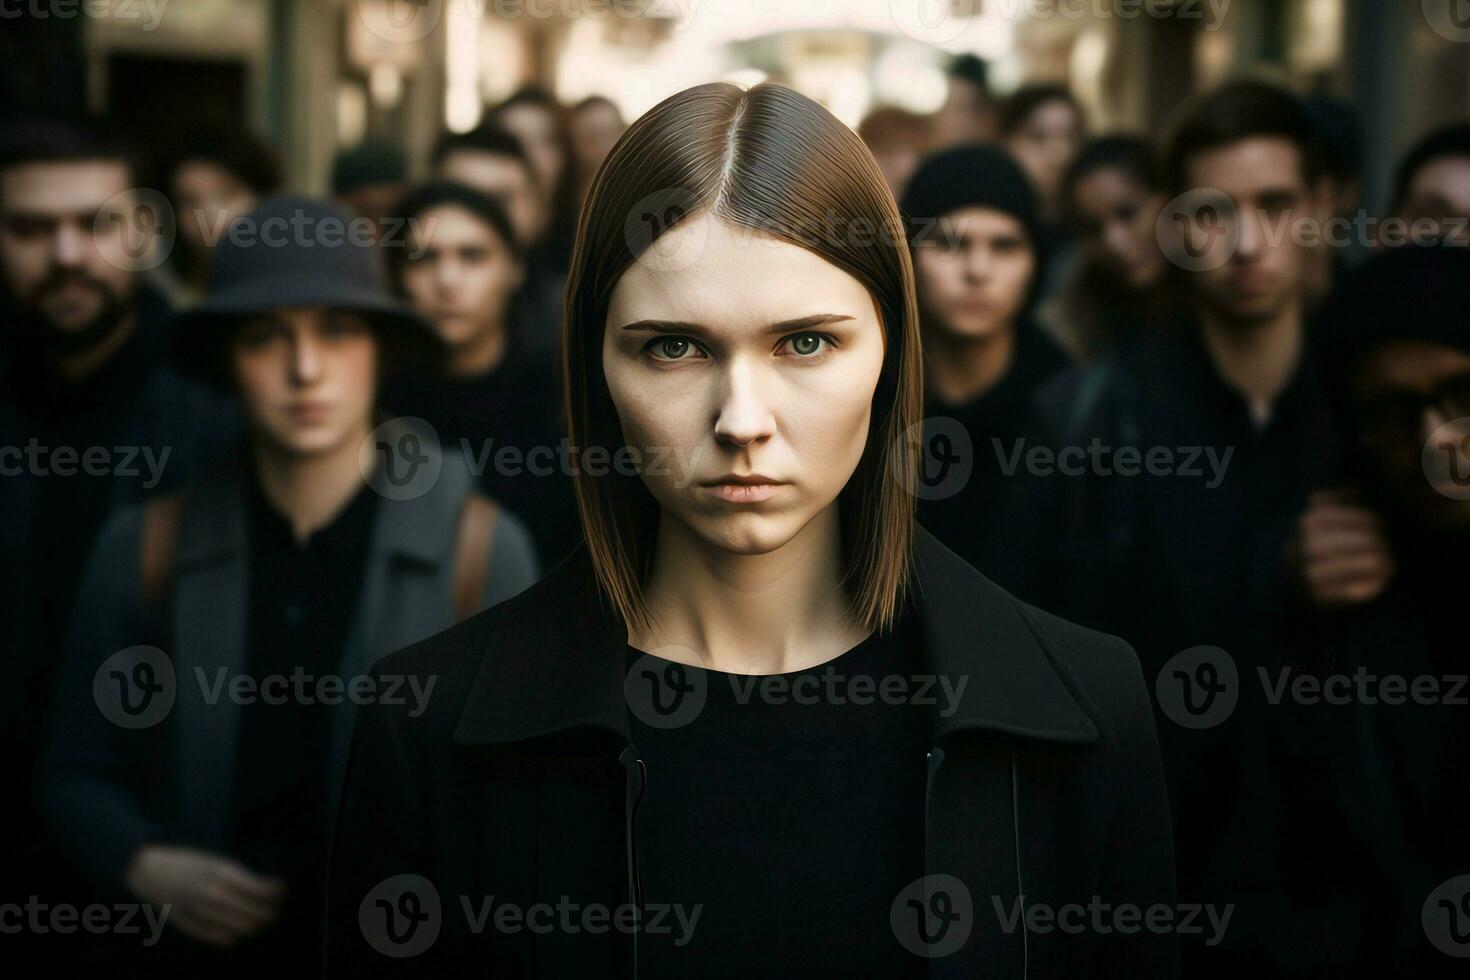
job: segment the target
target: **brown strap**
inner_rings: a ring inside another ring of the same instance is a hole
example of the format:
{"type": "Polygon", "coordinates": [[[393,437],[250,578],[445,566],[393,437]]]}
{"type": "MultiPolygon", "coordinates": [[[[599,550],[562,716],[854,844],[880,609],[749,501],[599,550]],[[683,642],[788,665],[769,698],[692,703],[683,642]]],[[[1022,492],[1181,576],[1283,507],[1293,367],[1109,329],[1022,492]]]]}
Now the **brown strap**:
{"type": "Polygon", "coordinates": [[[165,600],[171,586],[174,556],[181,523],[183,497],[176,495],[152,498],[144,505],[140,539],[140,568],[143,598],[146,604],[153,605],[165,600]]]}
{"type": "Polygon", "coordinates": [[[488,562],[497,512],[495,504],[486,497],[472,493],[466,496],[460,515],[454,568],[453,599],[456,620],[463,620],[479,610],[484,590],[488,562]]]}

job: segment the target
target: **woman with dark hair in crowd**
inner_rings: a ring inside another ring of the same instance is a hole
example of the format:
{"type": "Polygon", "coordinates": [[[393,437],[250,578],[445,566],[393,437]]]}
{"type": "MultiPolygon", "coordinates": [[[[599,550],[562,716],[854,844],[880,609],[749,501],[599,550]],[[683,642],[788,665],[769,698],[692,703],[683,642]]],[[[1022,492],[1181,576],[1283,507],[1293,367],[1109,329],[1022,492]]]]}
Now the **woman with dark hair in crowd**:
{"type": "Polygon", "coordinates": [[[1035,187],[1040,200],[1043,216],[1050,222],[1059,218],[1059,196],[1063,174],[1077,152],[1085,135],[1086,123],[1082,108],[1065,86],[1045,84],[1023,86],[1003,101],[1000,111],[1001,139],[1006,148],[1016,159],[1035,187]]]}
{"type": "Polygon", "coordinates": [[[169,156],[163,170],[163,183],[175,216],[177,241],[170,258],[173,276],[167,286],[176,303],[191,303],[201,298],[206,289],[213,250],[232,220],[254,209],[257,203],[281,186],[281,168],[274,149],[250,133],[238,128],[210,128],[197,130],[182,137],[169,156]]]}
{"type": "Polygon", "coordinates": [[[1130,340],[1147,323],[1163,320],[1171,307],[1165,258],[1157,238],[1157,221],[1166,201],[1163,177],[1152,146],[1142,138],[1118,134],[1088,142],[1065,173],[1061,188],[1062,213],[1080,248],[1079,261],[1073,265],[1062,289],[1043,314],[1049,327],[1078,356],[1087,360],[1130,340]]]}
{"type": "Polygon", "coordinates": [[[533,266],[544,262],[558,272],[566,271],[577,214],[577,176],[575,172],[575,157],[566,110],[551,93],[539,87],[525,86],[492,108],[486,113],[486,120],[513,134],[521,143],[537,175],[550,214],[544,239],[533,248],[528,258],[533,266]]]}
{"type": "Polygon", "coordinates": [[[467,185],[437,180],[409,194],[391,212],[407,223],[407,241],[385,250],[395,290],[433,324],[450,349],[444,370],[431,375],[399,376],[389,380],[384,402],[401,414],[424,419],[432,425],[442,443],[464,448],[486,494],[519,516],[530,529],[538,551],[549,566],[565,555],[579,540],[574,500],[565,468],[536,462],[559,448],[558,400],[551,359],[527,338],[513,301],[526,268],[509,216],[498,200],[467,185]],[[514,449],[521,460],[513,466],[503,462],[506,448],[514,449]]]}
{"type": "Polygon", "coordinates": [[[438,680],[434,700],[417,716],[387,702],[362,707],[335,840],[327,915],[329,977],[468,974],[502,977],[885,976],[1174,977],[1177,938],[1159,930],[1041,934],[1023,926],[1033,907],[1173,904],[1172,837],[1148,690],[1130,648],[1013,600],[913,521],[923,383],[917,303],[903,220],[876,162],[855,134],[817,103],[784,86],[713,83],[678,92],[636,121],[598,172],[577,237],[567,303],[563,389],[585,545],[520,597],[394,656],[384,671],[438,680]],[[925,678],[950,684],[945,695],[918,694],[925,678]]]}

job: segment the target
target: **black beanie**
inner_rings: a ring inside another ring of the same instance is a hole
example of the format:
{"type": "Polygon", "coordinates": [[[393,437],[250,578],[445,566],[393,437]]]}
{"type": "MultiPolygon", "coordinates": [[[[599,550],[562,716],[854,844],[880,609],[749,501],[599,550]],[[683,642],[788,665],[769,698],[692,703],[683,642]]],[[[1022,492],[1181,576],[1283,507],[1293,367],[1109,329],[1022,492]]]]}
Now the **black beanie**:
{"type": "Polygon", "coordinates": [[[914,244],[917,236],[933,236],[933,220],[965,207],[993,208],[1012,216],[1023,225],[1041,264],[1043,236],[1036,195],[1027,177],[1007,152],[992,144],[977,143],[948,149],[925,158],[910,178],[901,202],[910,243],[914,244]]]}

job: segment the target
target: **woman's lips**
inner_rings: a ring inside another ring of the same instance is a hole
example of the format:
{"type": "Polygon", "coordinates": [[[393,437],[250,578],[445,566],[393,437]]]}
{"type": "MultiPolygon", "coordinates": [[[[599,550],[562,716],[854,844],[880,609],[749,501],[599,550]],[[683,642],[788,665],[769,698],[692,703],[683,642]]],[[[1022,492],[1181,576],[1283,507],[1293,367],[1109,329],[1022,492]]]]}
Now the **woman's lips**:
{"type": "Polygon", "coordinates": [[[760,475],[754,475],[747,477],[730,477],[700,484],[720,499],[732,503],[758,503],[769,499],[775,495],[786,483],[760,475]]]}
{"type": "Polygon", "coordinates": [[[767,500],[774,496],[782,485],[778,484],[718,484],[708,488],[720,499],[733,503],[755,503],[767,500]]]}

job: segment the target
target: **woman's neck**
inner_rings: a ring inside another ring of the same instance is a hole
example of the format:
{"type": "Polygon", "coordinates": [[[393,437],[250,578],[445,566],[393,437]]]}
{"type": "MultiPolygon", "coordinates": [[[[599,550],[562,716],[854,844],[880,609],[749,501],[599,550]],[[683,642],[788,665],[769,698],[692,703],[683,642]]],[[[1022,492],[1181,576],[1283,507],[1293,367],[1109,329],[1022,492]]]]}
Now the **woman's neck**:
{"type": "MultiPolygon", "coordinates": [[[[284,453],[256,439],[253,456],[255,476],[268,503],[288,520],[298,543],[329,524],[364,487],[358,464],[358,449],[362,438],[346,439],[342,445],[323,454],[308,456],[284,453]]],[[[366,429],[359,436],[366,437],[366,429]]]]}
{"type": "Polygon", "coordinates": [[[826,663],[861,642],[870,631],[853,616],[846,592],[841,584],[842,562],[838,509],[835,501],[781,548],[763,555],[739,555],[706,541],[665,512],[661,518],[651,580],[645,593],[653,624],[645,631],[630,630],[630,644],[670,660],[730,673],[745,674],[787,673],[826,663]]]}

